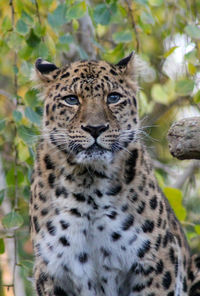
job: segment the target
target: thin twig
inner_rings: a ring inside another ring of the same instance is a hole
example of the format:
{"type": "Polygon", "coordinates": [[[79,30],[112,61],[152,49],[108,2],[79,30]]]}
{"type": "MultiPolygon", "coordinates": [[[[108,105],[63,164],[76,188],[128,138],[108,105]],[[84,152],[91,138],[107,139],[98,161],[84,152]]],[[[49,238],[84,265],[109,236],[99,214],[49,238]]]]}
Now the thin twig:
{"type": "Polygon", "coordinates": [[[185,101],[189,101],[189,96],[182,96],[184,97],[179,97],[168,105],[167,106],[159,103],[156,104],[154,110],[149,114],[148,115],[144,121],[144,124],[151,125],[158,121],[162,116],[172,108],[177,105],[181,104],[185,101]]]}
{"type": "Polygon", "coordinates": [[[13,95],[2,89],[0,89],[0,95],[7,97],[10,101],[11,100],[13,99],[13,95]]]}
{"type": "MultiPolygon", "coordinates": [[[[15,142],[13,146],[14,152],[14,160],[15,168],[14,166],[15,184],[15,202],[14,207],[15,209],[18,208],[18,187],[17,164],[17,160],[18,156],[17,153],[17,148],[15,142]]],[[[13,287],[13,291],[14,295],[16,295],[15,290],[15,278],[17,262],[17,240],[15,230],[13,234],[14,248],[14,255],[13,274],[13,279],[12,277],[13,284],[12,282],[13,287]]],[[[16,71],[17,67],[17,53],[18,52],[14,51],[14,60],[13,65],[15,70],[14,75],[14,94],[16,98],[16,109],[18,105],[18,79],[16,71]]],[[[14,7],[13,0],[9,0],[11,1],[9,3],[11,8],[12,22],[12,28],[14,32],[15,24],[15,11],[14,7]]],[[[15,126],[15,138],[17,135],[17,130],[15,126]]]]}
{"type": "MultiPolygon", "coordinates": [[[[39,9],[39,5],[37,0],[35,0],[36,13],[37,15],[38,21],[40,25],[41,27],[42,25],[39,9]]],[[[42,36],[41,38],[44,43],[44,37],[42,36]]]]}
{"type": "Polygon", "coordinates": [[[183,173],[173,185],[173,187],[180,189],[182,188],[186,181],[192,177],[195,173],[196,170],[200,168],[200,161],[194,160],[196,161],[194,161],[187,167],[183,173]]]}
{"type": "Polygon", "coordinates": [[[136,38],[136,52],[139,52],[140,50],[140,45],[139,34],[137,26],[135,21],[134,12],[130,5],[129,0],[125,0],[126,3],[128,8],[128,14],[131,20],[132,26],[134,30],[136,38]]]}

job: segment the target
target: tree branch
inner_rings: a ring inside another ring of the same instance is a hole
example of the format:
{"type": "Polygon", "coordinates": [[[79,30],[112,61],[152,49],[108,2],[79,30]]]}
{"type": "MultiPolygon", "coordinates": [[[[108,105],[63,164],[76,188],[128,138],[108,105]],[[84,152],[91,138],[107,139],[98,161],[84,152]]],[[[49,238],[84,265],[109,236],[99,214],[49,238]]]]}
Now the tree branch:
{"type": "Polygon", "coordinates": [[[187,102],[189,99],[189,97],[187,96],[184,97],[179,97],[174,101],[169,104],[170,105],[165,105],[158,103],[156,103],[154,108],[152,112],[145,117],[147,118],[144,118],[143,123],[144,125],[148,125],[150,126],[154,124],[156,122],[167,112],[172,108],[175,106],[181,105],[185,100],[187,102]]]}
{"type": "Polygon", "coordinates": [[[170,152],[172,156],[182,160],[185,159],[200,159],[200,117],[193,117],[189,118],[186,118],[174,123],[171,127],[168,133],[168,139],[170,152]]]}
{"type": "Polygon", "coordinates": [[[139,52],[140,50],[140,45],[139,34],[137,26],[135,21],[134,12],[130,5],[129,0],[124,1],[126,2],[128,9],[128,14],[131,20],[132,26],[135,33],[136,41],[136,51],[139,52]]]}
{"type": "Polygon", "coordinates": [[[180,189],[181,189],[187,180],[189,179],[195,174],[196,170],[200,168],[200,161],[196,161],[196,160],[194,161],[187,167],[183,173],[176,181],[173,185],[172,187],[174,187],[180,189]]]}

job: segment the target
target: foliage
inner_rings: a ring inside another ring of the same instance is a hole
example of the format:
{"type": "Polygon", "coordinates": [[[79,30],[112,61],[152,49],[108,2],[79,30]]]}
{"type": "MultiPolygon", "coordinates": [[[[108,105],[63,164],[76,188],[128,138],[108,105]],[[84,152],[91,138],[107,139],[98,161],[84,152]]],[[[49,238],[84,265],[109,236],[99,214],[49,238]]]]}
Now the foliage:
{"type": "MultiPolygon", "coordinates": [[[[4,169],[6,176],[6,186],[0,192],[0,204],[9,203],[11,207],[10,212],[6,213],[2,220],[4,231],[0,238],[0,253],[5,253],[4,242],[8,230],[12,230],[18,242],[19,263],[21,267],[21,273],[26,285],[26,294],[31,295],[31,284],[25,279],[31,274],[32,266],[31,260],[32,252],[30,246],[28,228],[28,208],[30,181],[35,152],[35,145],[40,133],[42,110],[42,101],[38,99],[38,92],[31,88],[30,78],[31,70],[37,57],[41,57],[61,65],[64,58],[64,53],[68,54],[72,47],[76,50],[80,58],[88,58],[90,55],[79,37],[81,33],[85,39],[89,33],[81,31],[80,18],[85,17],[90,18],[94,35],[89,36],[90,42],[97,57],[114,63],[137,48],[141,57],[147,64],[147,68],[141,78],[142,90],[138,96],[141,117],[150,116],[147,125],[159,124],[148,131],[158,142],[153,142],[147,138],[147,143],[154,147],[152,153],[155,158],[174,169],[175,174],[178,178],[177,163],[170,157],[165,139],[168,128],[181,108],[192,105],[197,111],[200,95],[198,81],[199,73],[200,41],[200,29],[198,19],[200,8],[200,2],[193,0],[182,1],[162,0],[107,0],[102,2],[98,1],[60,0],[15,0],[7,1],[3,0],[4,5],[1,10],[0,31],[0,62],[1,66],[0,83],[0,151],[3,158],[4,169]],[[181,106],[176,103],[181,102],[181,106]]],[[[200,184],[193,186],[193,190],[186,186],[181,191],[173,188],[174,179],[166,169],[159,169],[156,173],[160,184],[167,196],[180,220],[184,223],[188,238],[191,239],[191,246],[200,250],[200,221],[199,216],[195,214],[195,208],[199,206],[200,184]],[[191,198],[195,203],[194,207],[190,203],[191,198]]],[[[189,166],[188,161],[181,166],[189,166]]]]}

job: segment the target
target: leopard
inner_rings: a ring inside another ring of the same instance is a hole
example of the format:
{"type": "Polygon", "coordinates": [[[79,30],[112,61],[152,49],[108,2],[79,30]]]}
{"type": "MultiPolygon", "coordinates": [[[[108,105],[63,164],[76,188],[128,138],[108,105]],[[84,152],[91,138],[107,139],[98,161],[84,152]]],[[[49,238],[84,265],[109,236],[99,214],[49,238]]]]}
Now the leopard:
{"type": "Polygon", "coordinates": [[[34,274],[35,290],[38,296],[200,296],[200,256],[192,255],[183,230],[170,205],[159,186],[155,176],[151,158],[141,138],[141,126],[138,113],[138,87],[139,59],[133,52],[115,64],[100,60],[79,60],[58,68],[54,63],[38,58],[34,68],[34,80],[44,101],[44,109],[41,136],[37,146],[31,188],[30,207],[31,235],[35,257],[34,274]]]}

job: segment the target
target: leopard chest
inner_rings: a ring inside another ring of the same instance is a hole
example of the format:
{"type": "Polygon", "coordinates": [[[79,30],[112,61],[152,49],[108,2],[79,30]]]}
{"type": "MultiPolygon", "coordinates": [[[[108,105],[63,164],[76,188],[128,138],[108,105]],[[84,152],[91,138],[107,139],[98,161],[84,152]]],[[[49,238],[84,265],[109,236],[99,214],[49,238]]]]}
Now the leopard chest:
{"type": "Polygon", "coordinates": [[[113,202],[113,196],[101,196],[98,200],[94,197],[88,194],[70,194],[65,201],[57,199],[50,206],[48,215],[41,221],[41,229],[35,238],[35,245],[36,253],[39,252],[42,259],[47,265],[47,271],[59,281],[63,282],[65,277],[73,274],[72,278],[82,278],[86,276],[96,282],[98,282],[100,278],[104,277],[107,272],[115,274],[115,277],[120,274],[121,281],[129,271],[134,263],[143,260],[144,254],[150,250],[150,241],[146,234],[142,233],[139,225],[135,218],[124,201],[113,202]]]}

